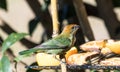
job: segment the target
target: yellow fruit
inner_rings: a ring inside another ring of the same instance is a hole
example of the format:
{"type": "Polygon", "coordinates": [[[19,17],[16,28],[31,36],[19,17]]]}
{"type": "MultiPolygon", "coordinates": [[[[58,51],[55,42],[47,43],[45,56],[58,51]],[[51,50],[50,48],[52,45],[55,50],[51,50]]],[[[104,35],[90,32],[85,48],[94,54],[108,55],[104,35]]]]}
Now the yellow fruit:
{"type": "Polygon", "coordinates": [[[74,54],[78,53],[77,48],[76,47],[72,47],[69,51],[67,51],[65,56],[66,60],[67,62],[69,57],[70,56],[74,54]]]}
{"type": "Polygon", "coordinates": [[[59,59],[58,61],[59,57],[58,55],[56,56],[57,58],[56,60],[55,57],[53,55],[44,53],[37,53],[36,55],[36,59],[39,66],[58,66],[60,63],[59,59]]]}
{"type": "MultiPolygon", "coordinates": [[[[55,57],[53,55],[44,53],[37,53],[36,56],[36,60],[39,66],[56,66],[60,65],[60,62],[59,55],[55,56],[58,58],[56,60],[55,57]],[[59,59],[59,60],[58,61],[58,59],[59,59]]],[[[65,57],[67,61],[68,59],[68,57],[72,55],[77,53],[78,52],[76,48],[74,47],[72,47],[68,52],[67,50],[65,57]]]]}
{"type": "Polygon", "coordinates": [[[120,41],[117,41],[112,43],[108,43],[107,42],[106,47],[110,49],[113,53],[120,54],[120,41]]]}

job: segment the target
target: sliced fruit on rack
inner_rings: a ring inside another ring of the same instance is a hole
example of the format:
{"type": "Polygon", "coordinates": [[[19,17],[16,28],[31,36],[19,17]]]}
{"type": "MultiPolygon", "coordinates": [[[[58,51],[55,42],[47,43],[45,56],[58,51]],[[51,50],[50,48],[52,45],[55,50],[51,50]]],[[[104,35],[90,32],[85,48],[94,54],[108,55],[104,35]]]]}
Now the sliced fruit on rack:
{"type": "Polygon", "coordinates": [[[100,52],[100,48],[104,47],[106,42],[106,40],[102,40],[98,41],[92,41],[85,43],[81,45],[80,44],[80,49],[82,49],[84,51],[95,51],[100,52]]]}
{"type": "Polygon", "coordinates": [[[106,47],[101,49],[101,54],[106,55],[111,53],[113,52],[109,49],[111,48],[106,47]]]}
{"type": "Polygon", "coordinates": [[[72,47],[69,51],[67,51],[65,56],[66,60],[67,61],[69,57],[70,56],[74,54],[77,54],[78,52],[77,48],[76,47],[72,47]]]}
{"type": "Polygon", "coordinates": [[[37,53],[36,55],[36,59],[39,66],[58,66],[60,64],[60,60],[58,60],[59,59],[59,55],[56,56],[57,59],[56,58],[55,60],[55,56],[50,54],[42,53],[37,53]]]}
{"type": "MultiPolygon", "coordinates": [[[[55,55],[57,56],[51,54],[41,53],[37,53],[36,55],[36,59],[39,66],[56,66],[60,65],[60,62],[59,55],[55,55]],[[56,58],[55,59],[55,57],[56,57],[56,58]]],[[[67,61],[69,59],[67,58],[73,54],[79,53],[78,52],[76,47],[72,47],[68,52],[67,50],[65,57],[67,61]]]]}
{"type": "Polygon", "coordinates": [[[112,58],[111,58],[100,61],[100,65],[107,66],[120,66],[120,57],[114,57],[112,58]]]}
{"type": "Polygon", "coordinates": [[[92,57],[93,55],[97,55],[99,53],[97,52],[88,52],[84,53],[74,54],[70,56],[69,57],[67,61],[68,64],[73,65],[82,65],[87,64],[87,61],[86,61],[88,57],[92,57]]]}
{"type": "Polygon", "coordinates": [[[107,42],[106,47],[110,49],[113,53],[120,54],[120,41],[114,41],[116,42],[108,43],[107,42]]]}

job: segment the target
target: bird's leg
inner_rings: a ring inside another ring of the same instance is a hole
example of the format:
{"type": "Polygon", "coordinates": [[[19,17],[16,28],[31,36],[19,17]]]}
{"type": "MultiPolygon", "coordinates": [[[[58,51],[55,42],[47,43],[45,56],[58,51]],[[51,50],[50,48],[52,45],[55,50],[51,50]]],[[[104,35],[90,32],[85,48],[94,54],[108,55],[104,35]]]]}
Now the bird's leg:
{"type": "Polygon", "coordinates": [[[60,57],[58,59],[57,55],[53,55],[54,58],[62,63],[64,63],[66,62],[61,60],[66,57],[62,54],[58,56],[60,57]]]}
{"type": "Polygon", "coordinates": [[[60,60],[61,64],[61,71],[63,72],[67,72],[67,68],[66,64],[65,53],[61,54],[60,53],[60,58],[61,62],[60,60]]]}
{"type": "Polygon", "coordinates": [[[59,55],[61,56],[58,58],[60,58],[60,62],[63,63],[67,63],[64,61],[66,61],[65,57],[65,53],[59,55]],[[62,59],[65,59],[63,62],[62,59]]]}
{"type": "Polygon", "coordinates": [[[57,59],[57,55],[53,55],[53,56],[56,60],[61,61],[58,57],[57,59]]]}
{"type": "Polygon", "coordinates": [[[58,59],[57,56],[58,55],[53,55],[53,57],[59,61],[60,61],[61,69],[62,72],[67,72],[66,62],[65,58],[65,54],[60,54],[58,59]]]}

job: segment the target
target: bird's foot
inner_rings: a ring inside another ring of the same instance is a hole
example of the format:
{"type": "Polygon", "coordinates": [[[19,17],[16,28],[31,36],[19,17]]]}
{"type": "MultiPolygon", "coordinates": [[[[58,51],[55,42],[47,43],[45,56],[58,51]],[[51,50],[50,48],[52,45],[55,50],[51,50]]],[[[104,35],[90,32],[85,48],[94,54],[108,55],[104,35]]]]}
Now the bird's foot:
{"type": "Polygon", "coordinates": [[[53,55],[53,59],[54,58],[59,61],[61,60],[56,56],[58,55],[53,55]]]}
{"type": "Polygon", "coordinates": [[[66,64],[65,59],[64,60],[64,61],[61,59],[56,56],[58,55],[53,55],[53,56],[56,60],[60,61],[61,65],[62,63],[66,64]]]}

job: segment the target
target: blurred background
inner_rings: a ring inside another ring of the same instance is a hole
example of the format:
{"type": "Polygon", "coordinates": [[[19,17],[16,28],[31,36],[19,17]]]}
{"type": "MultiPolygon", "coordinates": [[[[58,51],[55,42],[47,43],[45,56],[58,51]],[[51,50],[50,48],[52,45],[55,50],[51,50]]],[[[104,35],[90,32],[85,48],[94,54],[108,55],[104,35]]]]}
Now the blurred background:
{"type": "MultiPolygon", "coordinates": [[[[13,71],[14,69],[14,63],[12,59],[13,57],[18,56],[18,52],[19,52],[26,49],[31,48],[45,41],[46,40],[51,38],[52,34],[52,28],[51,9],[50,0],[0,0],[0,43],[6,39],[8,35],[14,32],[21,33],[21,32],[31,34],[20,41],[16,43],[8,50],[8,54],[10,54],[10,56],[11,62],[13,66],[13,71]]],[[[76,23],[81,26],[77,36],[78,40],[76,44],[76,46],[78,46],[86,41],[92,40],[111,39],[120,39],[120,0],[58,0],[58,12],[60,27],[60,32],[66,24],[76,23]]],[[[35,58],[35,56],[31,56],[31,57],[23,59],[23,61],[19,63],[18,64],[18,72],[21,72],[23,70],[22,72],[24,72],[26,71],[25,66],[25,65],[29,65],[36,61],[35,58]]]]}

